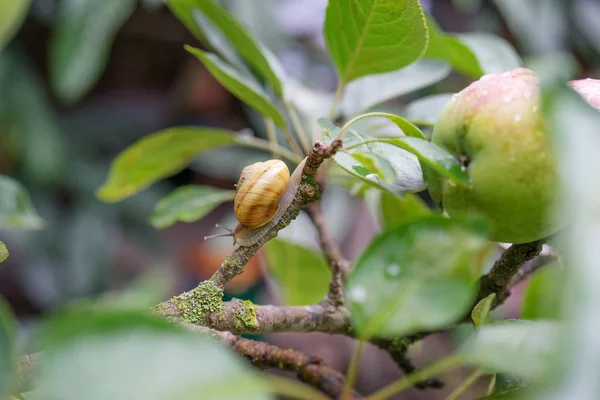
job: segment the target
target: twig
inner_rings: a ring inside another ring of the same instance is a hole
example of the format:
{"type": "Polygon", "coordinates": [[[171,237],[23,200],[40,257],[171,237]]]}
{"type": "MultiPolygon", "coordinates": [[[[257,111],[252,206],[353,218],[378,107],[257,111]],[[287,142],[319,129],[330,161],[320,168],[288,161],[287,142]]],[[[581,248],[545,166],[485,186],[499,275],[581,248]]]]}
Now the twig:
{"type": "Polygon", "coordinates": [[[519,271],[512,278],[508,286],[512,288],[536,272],[554,262],[558,260],[558,256],[554,255],[542,255],[523,265],[519,271]]]}
{"type": "MultiPolygon", "coordinates": [[[[260,369],[276,368],[296,373],[299,379],[315,387],[336,399],[341,395],[345,380],[343,374],[330,367],[317,357],[308,356],[301,352],[290,349],[283,349],[267,343],[239,337],[229,332],[223,332],[183,322],[182,326],[189,330],[208,334],[231,346],[235,351],[247,359],[256,367],[260,369]]],[[[354,391],[352,399],[358,399],[363,398],[354,391]]]]}
{"type": "Polygon", "coordinates": [[[343,283],[349,271],[350,265],[349,261],[345,259],[342,255],[338,245],[330,234],[325,222],[320,204],[320,202],[316,202],[309,205],[306,210],[317,230],[319,234],[321,247],[332,273],[332,277],[329,286],[329,291],[326,300],[335,308],[344,305],[343,283]]]}
{"type": "MultiPolygon", "coordinates": [[[[417,369],[407,356],[408,348],[411,344],[423,339],[428,334],[418,334],[404,338],[392,339],[375,339],[371,340],[372,343],[388,353],[400,369],[407,375],[415,373],[417,369]]],[[[430,378],[416,383],[415,386],[420,389],[426,389],[430,388],[439,389],[444,387],[444,382],[436,378],[430,378]]]]}
{"type": "Polygon", "coordinates": [[[495,263],[489,273],[480,278],[480,289],[475,304],[489,295],[493,293],[497,294],[493,307],[495,307],[503,303],[510,294],[510,290],[509,285],[513,276],[518,273],[520,268],[527,262],[538,256],[542,250],[543,244],[546,239],[542,239],[534,242],[522,244],[515,244],[508,248],[495,263]]]}

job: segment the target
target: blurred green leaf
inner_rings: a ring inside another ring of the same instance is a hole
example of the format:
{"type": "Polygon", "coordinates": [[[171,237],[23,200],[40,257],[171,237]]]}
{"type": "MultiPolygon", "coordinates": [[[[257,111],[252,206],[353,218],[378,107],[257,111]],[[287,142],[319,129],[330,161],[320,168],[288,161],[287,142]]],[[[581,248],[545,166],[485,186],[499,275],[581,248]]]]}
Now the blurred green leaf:
{"type": "Polygon", "coordinates": [[[428,38],[423,11],[418,0],[397,0],[392,2],[376,0],[351,1],[343,0],[329,0],[324,23],[324,34],[327,47],[340,76],[340,86],[344,86],[349,82],[366,75],[395,71],[418,60],[426,49],[428,38]]]}
{"type": "Polygon", "coordinates": [[[462,357],[468,362],[485,368],[490,371],[511,373],[523,378],[533,381],[541,379],[552,365],[556,365],[559,361],[556,356],[556,350],[558,346],[558,338],[560,325],[549,322],[514,321],[514,320],[512,321],[504,321],[499,324],[485,325],[469,340],[464,344],[461,350],[462,357]]]}
{"type": "Polygon", "coordinates": [[[484,73],[499,73],[514,69],[522,66],[523,62],[516,51],[509,42],[499,36],[487,33],[465,33],[457,36],[464,44],[468,46],[475,55],[484,73]]]}
{"type": "Polygon", "coordinates": [[[267,118],[271,118],[280,129],[285,130],[286,126],[285,119],[277,107],[273,105],[264,91],[259,86],[254,83],[250,77],[245,77],[241,71],[235,69],[224,62],[216,55],[185,45],[186,50],[198,58],[210,72],[212,76],[216,79],[229,91],[234,95],[267,118]]]}
{"type": "Polygon", "coordinates": [[[477,303],[473,309],[471,313],[471,318],[473,321],[476,328],[479,329],[486,323],[488,316],[496,296],[497,294],[493,293],[488,296],[477,303]]]}
{"type": "Polygon", "coordinates": [[[0,2],[0,51],[11,40],[13,36],[18,30],[26,16],[30,6],[31,0],[5,0],[0,2]]]}
{"type": "MultiPolygon", "coordinates": [[[[420,165],[418,159],[410,153],[395,146],[384,143],[373,142],[351,149],[349,154],[345,152],[339,152],[332,158],[340,167],[353,176],[379,189],[393,193],[404,191],[419,191],[425,188],[420,165]],[[370,169],[351,155],[356,152],[376,154],[387,161],[393,166],[397,179],[393,184],[389,184],[379,178],[376,171],[370,169]]],[[[331,140],[338,135],[340,129],[329,120],[321,117],[318,121],[319,126],[325,133],[325,140],[331,140]]],[[[346,147],[362,142],[372,138],[350,129],[344,133],[343,140],[346,147]]]]}
{"type": "Polygon", "coordinates": [[[206,151],[220,147],[234,144],[236,139],[234,133],[222,129],[175,127],[151,134],[141,139],[120,153],[112,163],[108,178],[104,185],[97,190],[97,197],[106,202],[118,202],[146,188],[156,181],[166,178],[182,170],[196,156],[206,151]]]}
{"type": "MultiPolygon", "coordinates": [[[[276,73],[273,69],[263,48],[248,32],[243,25],[236,20],[224,9],[212,0],[167,0],[167,4],[171,10],[184,24],[192,33],[202,40],[204,40],[203,27],[198,27],[196,19],[196,13],[200,13],[210,20],[213,24],[219,28],[236,49],[244,58],[273,88],[278,95],[282,97],[282,85],[276,73]]],[[[215,46],[216,50],[220,49],[215,46]]],[[[213,40],[211,44],[215,44],[213,40]]]]}
{"type": "Polygon", "coordinates": [[[237,399],[241,397],[254,400],[271,398],[268,389],[261,379],[243,360],[219,343],[205,336],[182,331],[173,325],[140,313],[80,310],[68,312],[52,319],[44,332],[42,339],[46,345],[40,359],[37,386],[44,397],[65,400],[146,399],[197,399],[200,392],[203,399],[237,399]]]}
{"type": "Polygon", "coordinates": [[[442,93],[423,97],[410,103],[409,104],[405,111],[406,118],[414,123],[424,123],[432,125],[435,125],[441,113],[447,104],[451,101],[453,94],[451,93],[442,93]]]}
{"type": "Polygon", "coordinates": [[[309,249],[281,239],[275,239],[268,242],[263,249],[270,270],[282,289],[283,300],[286,305],[306,305],[315,304],[322,300],[328,290],[328,283],[331,277],[331,272],[323,257],[309,249]]]}
{"type": "Polygon", "coordinates": [[[529,281],[523,295],[521,314],[521,318],[526,320],[549,319],[559,319],[561,315],[561,301],[563,292],[563,288],[566,277],[565,271],[558,268],[554,265],[536,273],[529,281]]]}
{"type": "MultiPolygon", "coordinates": [[[[555,140],[560,171],[563,207],[555,212],[555,218],[567,216],[569,225],[557,244],[558,249],[568,272],[568,279],[563,283],[564,289],[561,304],[566,305],[565,314],[569,322],[562,338],[560,349],[561,364],[555,366],[550,377],[555,379],[556,384],[551,391],[546,391],[544,399],[585,398],[594,399],[600,397],[600,390],[596,378],[600,371],[597,322],[600,321],[600,292],[598,288],[598,261],[600,257],[600,247],[597,242],[600,237],[600,186],[595,184],[600,166],[600,131],[600,112],[592,107],[566,85],[555,82],[556,76],[550,76],[546,73],[542,82],[545,95],[544,109],[555,140]]],[[[591,90],[587,95],[597,94],[597,90],[591,90]]]]}
{"type": "Polygon", "coordinates": [[[469,47],[454,35],[443,32],[432,17],[428,15],[427,23],[429,34],[429,45],[424,55],[425,57],[443,60],[447,62],[457,71],[474,78],[478,78],[484,74],[484,72],[476,56],[469,47]]]}
{"type": "Polygon", "coordinates": [[[395,71],[366,76],[351,82],[347,86],[340,107],[340,112],[347,117],[352,117],[382,103],[432,85],[442,80],[448,76],[451,70],[447,63],[435,60],[422,59],[404,68],[395,71]]]}
{"type": "Polygon", "coordinates": [[[26,190],[15,180],[6,176],[0,175],[0,229],[33,230],[44,228],[44,221],[40,218],[35,209],[26,190]]]}
{"type": "Polygon", "coordinates": [[[400,197],[387,192],[382,192],[380,200],[381,219],[381,223],[384,229],[389,229],[401,224],[405,223],[410,220],[429,215],[432,213],[425,203],[415,194],[407,193],[400,197]]]}
{"type": "Polygon", "coordinates": [[[15,324],[13,315],[7,303],[0,296],[0,398],[4,399],[11,391],[15,352],[14,346],[15,344],[15,324]]]}
{"type": "Polygon", "coordinates": [[[186,222],[193,222],[202,218],[218,206],[224,202],[233,200],[237,191],[231,190],[225,190],[203,185],[188,185],[176,189],[158,202],[150,218],[151,224],[156,228],[160,229],[165,228],[179,221],[186,222]]]}
{"type": "Polygon", "coordinates": [[[64,101],[70,103],[77,101],[88,92],[101,75],[108,60],[111,47],[117,32],[134,10],[136,5],[136,0],[65,0],[60,3],[59,16],[50,43],[50,75],[52,86],[59,97],[64,101]]]}
{"type": "Polygon", "coordinates": [[[482,255],[487,249],[487,229],[480,219],[449,219],[439,216],[428,216],[395,227],[376,237],[355,264],[346,284],[346,291],[354,327],[361,337],[384,336],[401,336],[422,330],[437,329],[454,322],[466,313],[471,305],[477,290],[475,282],[480,272],[482,255]]]}
{"type": "Polygon", "coordinates": [[[0,241],[0,263],[4,262],[9,256],[9,252],[6,246],[3,242],[0,241]]]}

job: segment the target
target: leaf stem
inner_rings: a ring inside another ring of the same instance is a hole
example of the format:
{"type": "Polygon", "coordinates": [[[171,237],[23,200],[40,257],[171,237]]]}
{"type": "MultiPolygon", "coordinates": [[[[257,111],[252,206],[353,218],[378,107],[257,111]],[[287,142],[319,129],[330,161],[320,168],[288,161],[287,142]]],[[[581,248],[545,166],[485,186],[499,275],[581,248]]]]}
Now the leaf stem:
{"type": "Polygon", "coordinates": [[[461,364],[462,360],[458,355],[451,355],[440,360],[420,370],[388,385],[369,396],[368,400],[384,400],[400,392],[413,386],[417,383],[433,377],[457,367],[461,364]]]}
{"type": "Polygon", "coordinates": [[[366,113],[353,118],[344,124],[340,130],[336,138],[340,139],[343,135],[349,128],[353,124],[363,119],[371,117],[382,117],[388,119],[401,129],[406,136],[417,137],[422,139],[426,138],[424,134],[420,131],[421,130],[409,121],[403,118],[389,113],[379,112],[372,112],[370,113],[366,113]]]}
{"type": "Polygon", "coordinates": [[[268,141],[270,145],[271,156],[274,158],[276,157],[276,147],[278,147],[276,130],[274,122],[269,118],[264,118],[265,128],[266,133],[268,141]]]}
{"type": "Polygon", "coordinates": [[[337,109],[337,107],[340,101],[344,91],[345,85],[344,85],[340,83],[337,88],[334,97],[330,110],[329,117],[330,120],[334,120],[337,109]]]}
{"type": "Polygon", "coordinates": [[[274,151],[274,155],[275,154],[292,162],[297,164],[301,162],[302,156],[291,151],[280,145],[273,146],[267,141],[258,138],[246,136],[241,136],[236,139],[237,144],[246,147],[270,151],[274,151]]]}
{"type": "Polygon", "coordinates": [[[483,368],[480,368],[475,371],[452,392],[445,400],[457,400],[478,378],[482,376],[484,372],[483,368]]]}
{"type": "Polygon", "coordinates": [[[358,374],[360,363],[361,358],[364,350],[364,346],[365,342],[361,340],[356,340],[356,346],[351,358],[346,375],[346,379],[341,399],[348,399],[352,389],[354,386],[358,374]]]}
{"type": "Polygon", "coordinates": [[[284,105],[288,114],[290,118],[291,123],[294,129],[302,147],[304,151],[304,155],[309,153],[311,145],[310,142],[312,138],[310,138],[308,132],[305,128],[301,121],[297,112],[293,105],[288,101],[284,101],[284,105]]]}

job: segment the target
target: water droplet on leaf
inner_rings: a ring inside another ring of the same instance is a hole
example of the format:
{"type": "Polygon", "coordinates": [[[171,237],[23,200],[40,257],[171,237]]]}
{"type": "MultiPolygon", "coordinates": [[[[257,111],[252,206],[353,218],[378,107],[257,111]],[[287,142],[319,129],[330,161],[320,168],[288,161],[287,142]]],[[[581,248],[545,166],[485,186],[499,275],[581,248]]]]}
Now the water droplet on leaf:
{"type": "Polygon", "coordinates": [[[349,299],[354,302],[361,303],[365,301],[367,296],[367,292],[364,286],[360,285],[359,286],[355,286],[351,288],[348,294],[349,299]]]}
{"type": "Polygon", "coordinates": [[[392,277],[397,277],[400,273],[402,269],[399,264],[394,263],[389,265],[385,268],[385,272],[387,276],[392,277]]]}

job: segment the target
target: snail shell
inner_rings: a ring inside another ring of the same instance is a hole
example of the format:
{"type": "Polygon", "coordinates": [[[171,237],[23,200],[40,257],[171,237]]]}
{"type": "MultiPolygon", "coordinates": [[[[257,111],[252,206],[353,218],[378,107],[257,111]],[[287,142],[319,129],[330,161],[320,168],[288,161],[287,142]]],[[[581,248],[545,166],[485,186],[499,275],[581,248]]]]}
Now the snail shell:
{"type": "MultiPolygon", "coordinates": [[[[274,208],[276,213],[269,217],[261,226],[254,228],[243,225],[241,221],[251,213],[245,211],[247,204],[242,200],[244,196],[248,199],[252,199],[255,197],[247,194],[240,196],[241,191],[255,192],[248,189],[252,187],[251,183],[257,184],[260,180],[254,178],[263,178],[269,174],[260,174],[256,171],[264,171],[264,163],[258,163],[248,166],[243,170],[237,185],[238,187],[238,193],[234,202],[234,209],[237,217],[240,222],[234,229],[225,234],[206,236],[205,240],[210,238],[217,237],[232,236],[235,243],[242,247],[250,247],[259,243],[282,219],[292,204],[300,188],[304,166],[307,159],[306,157],[295,169],[291,176],[287,171],[286,185],[281,185],[280,178],[272,179],[267,179],[260,184],[266,183],[269,188],[268,191],[273,191],[273,182],[278,181],[276,192],[283,188],[283,192],[279,195],[279,199],[274,208]],[[240,210],[242,215],[237,215],[240,210]]],[[[274,161],[279,161],[285,166],[280,160],[272,160],[265,163],[271,163],[274,161]]],[[[275,169],[266,168],[272,173],[275,169]]],[[[271,211],[265,214],[270,215],[271,211]]],[[[286,172],[281,172],[284,176],[286,172]]]]}
{"type": "Polygon", "coordinates": [[[244,168],[240,176],[237,186],[237,193],[234,202],[234,210],[236,217],[241,225],[251,229],[258,228],[265,225],[275,216],[279,208],[279,203],[282,196],[288,185],[290,178],[290,173],[288,168],[284,162],[280,160],[267,160],[269,161],[255,163],[244,168]]]}

